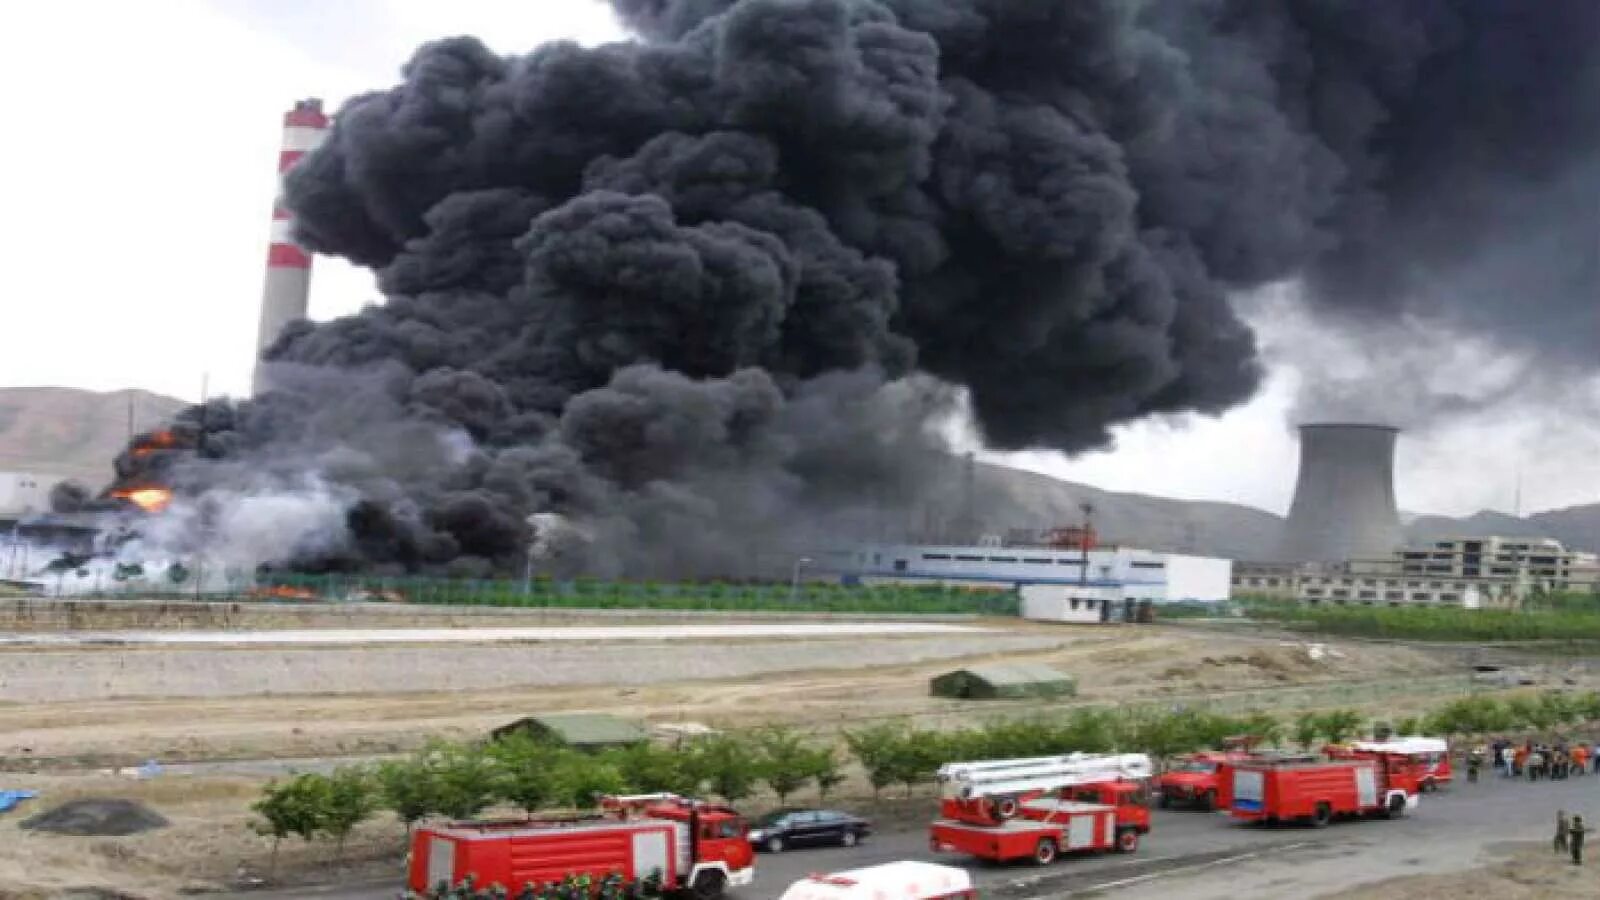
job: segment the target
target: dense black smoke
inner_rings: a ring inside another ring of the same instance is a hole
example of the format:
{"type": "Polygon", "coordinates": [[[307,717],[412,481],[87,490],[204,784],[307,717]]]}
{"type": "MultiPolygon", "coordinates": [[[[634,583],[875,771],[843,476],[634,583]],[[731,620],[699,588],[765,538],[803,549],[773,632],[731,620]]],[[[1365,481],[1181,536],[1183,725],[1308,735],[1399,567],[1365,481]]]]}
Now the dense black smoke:
{"type": "Polygon", "coordinates": [[[929,490],[938,455],[923,426],[950,404],[938,382],[963,387],[984,439],[997,448],[1102,446],[1112,425],[1160,412],[1220,411],[1250,396],[1260,378],[1253,337],[1226,301],[1228,291],[1304,275],[1318,307],[1349,316],[1433,315],[1592,364],[1594,358],[1596,149],[1600,144],[1600,2],[1553,0],[612,0],[641,41],[587,49],[559,42],[507,59],[464,37],[421,48],[396,87],[350,100],[325,145],[291,172],[287,194],[304,244],[376,268],[388,303],[340,321],[294,325],[268,354],[287,374],[272,394],[209,415],[218,459],[275,459],[355,492],[339,565],[513,567],[537,513],[563,514],[613,570],[706,571],[810,528],[835,536],[929,490]]]}

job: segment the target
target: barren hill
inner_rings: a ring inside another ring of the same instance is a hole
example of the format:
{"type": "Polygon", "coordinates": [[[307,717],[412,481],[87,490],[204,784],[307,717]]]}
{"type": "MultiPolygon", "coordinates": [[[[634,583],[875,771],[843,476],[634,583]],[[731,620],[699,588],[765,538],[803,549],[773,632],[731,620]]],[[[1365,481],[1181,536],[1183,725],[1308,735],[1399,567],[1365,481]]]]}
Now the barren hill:
{"type": "Polygon", "coordinates": [[[99,487],[111,478],[111,460],[126,445],[131,427],[136,431],[156,427],[186,405],[183,401],[141,390],[124,390],[105,393],[59,387],[0,388],[0,470],[21,470],[77,479],[92,487],[99,487]]]}

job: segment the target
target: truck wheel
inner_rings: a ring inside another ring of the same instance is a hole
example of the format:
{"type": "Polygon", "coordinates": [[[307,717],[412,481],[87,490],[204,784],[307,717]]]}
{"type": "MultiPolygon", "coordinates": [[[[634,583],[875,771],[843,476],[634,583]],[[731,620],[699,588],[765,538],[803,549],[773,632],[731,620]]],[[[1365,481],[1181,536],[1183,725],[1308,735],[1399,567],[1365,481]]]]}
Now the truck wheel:
{"type": "Polygon", "coordinates": [[[695,900],[717,900],[723,896],[726,885],[726,878],[720,870],[708,869],[699,873],[695,878],[692,885],[692,893],[695,900]]]}
{"type": "Polygon", "coordinates": [[[1424,793],[1430,793],[1437,790],[1437,786],[1433,778],[1423,779],[1419,786],[1419,792],[1424,793]]]}
{"type": "Polygon", "coordinates": [[[767,852],[775,854],[783,852],[785,848],[783,840],[778,837],[771,837],[766,840],[764,844],[764,848],[767,852]]]}
{"type": "Polygon", "coordinates": [[[1391,819],[1401,818],[1404,814],[1406,806],[1406,798],[1400,794],[1395,794],[1388,799],[1385,816],[1391,819]]]}
{"type": "Polygon", "coordinates": [[[1137,850],[1140,840],[1140,836],[1137,830],[1133,828],[1127,828],[1119,831],[1116,836],[1116,851],[1120,853],[1131,853],[1137,850]]]}
{"type": "Polygon", "coordinates": [[[1036,865],[1046,866],[1054,862],[1058,853],[1058,848],[1056,842],[1048,838],[1043,838],[1038,841],[1033,854],[1033,860],[1036,865]]]}
{"type": "Polygon", "coordinates": [[[1332,818],[1332,813],[1330,805],[1325,802],[1320,802],[1316,804],[1314,812],[1311,818],[1311,824],[1315,827],[1326,827],[1330,822],[1332,818]]]}
{"type": "Polygon", "coordinates": [[[1159,808],[1165,809],[1171,807],[1171,798],[1167,793],[1163,792],[1159,794],[1157,801],[1159,808]]]}
{"type": "Polygon", "coordinates": [[[859,836],[855,831],[845,830],[841,836],[841,845],[847,848],[855,846],[859,840],[859,836]]]}
{"type": "Polygon", "coordinates": [[[1209,812],[1215,811],[1217,798],[1215,790],[1207,790],[1200,799],[1199,804],[1200,808],[1204,811],[1209,812]]]}

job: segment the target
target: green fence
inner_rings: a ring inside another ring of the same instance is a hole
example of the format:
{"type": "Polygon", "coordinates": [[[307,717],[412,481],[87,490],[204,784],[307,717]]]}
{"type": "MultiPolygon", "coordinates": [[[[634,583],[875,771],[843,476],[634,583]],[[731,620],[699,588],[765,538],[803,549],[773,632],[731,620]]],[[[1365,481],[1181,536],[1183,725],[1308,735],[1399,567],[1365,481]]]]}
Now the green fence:
{"type": "Polygon", "coordinates": [[[436,578],[277,574],[245,579],[207,578],[204,591],[189,583],[174,583],[159,579],[97,580],[79,579],[47,594],[83,598],[142,598],[177,601],[216,602],[252,601],[298,603],[390,602],[442,606],[527,608],[816,612],[897,614],[964,614],[1018,616],[1020,601],[1014,592],[979,591],[935,585],[851,586],[824,582],[779,583],[671,582],[584,579],[476,580],[436,578]]]}

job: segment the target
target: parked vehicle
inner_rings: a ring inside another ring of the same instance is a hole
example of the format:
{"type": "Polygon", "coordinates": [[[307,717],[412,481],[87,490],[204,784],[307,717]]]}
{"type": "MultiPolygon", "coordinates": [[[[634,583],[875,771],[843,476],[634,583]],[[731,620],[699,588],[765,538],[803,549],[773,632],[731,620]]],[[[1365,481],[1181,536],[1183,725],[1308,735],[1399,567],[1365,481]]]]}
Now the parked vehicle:
{"type": "Polygon", "coordinates": [[[871,822],[842,811],[815,809],[782,809],[767,814],[753,821],[748,836],[750,844],[758,849],[774,853],[796,848],[829,845],[851,847],[871,834],[871,822]]]}
{"type": "Polygon", "coordinates": [[[409,889],[421,893],[442,882],[454,885],[470,875],[480,885],[498,883],[514,891],[529,883],[539,886],[573,875],[599,880],[614,873],[631,882],[657,878],[670,890],[686,891],[699,900],[721,897],[726,887],[751,884],[754,876],[754,862],[743,819],[732,808],[666,794],[605,798],[601,814],[553,819],[535,819],[501,822],[461,822],[420,828],[413,837],[407,882],[409,889]]]}
{"type": "Polygon", "coordinates": [[[923,862],[903,861],[829,874],[814,874],[792,884],[782,896],[780,900],[976,900],[978,895],[970,875],[963,869],[923,862]]]}
{"type": "Polygon", "coordinates": [[[1154,782],[1161,808],[1178,805],[1210,811],[1226,805],[1224,797],[1228,785],[1225,771],[1228,760],[1227,754],[1215,751],[1205,751],[1179,757],[1154,782]]]}
{"type": "Polygon", "coordinates": [[[1373,758],[1383,755],[1404,760],[1418,792],[1431,792],[1452,783],[1453,776],[1448,743],[1442,738],[1412,736],[1408,737],[1395,737],[1382,741],[1358,741],[1345,746],[1330,746],[1324,750],[1332,758],[1373,758]]]}
{"type": "Polygon", "coordinates": [[[1231,814],[1236,819],[1269,823],[1301,822],[1323,827],[1336,817],[1377,814],[1396,818],[1417,805],[1417,792],[1405,758],[1380,753],[1371,758],[1316,762],[1259,760],[1236,763],[1233,767],[1231,814]]]}
{"type": "Polygon", "coordinates": [[[1174,763],[1156,779],[1155,786],[1158,793],[1158,803],[1163,808],[1179,805],[1206,811],[1228,810],[1231,805],[1232,776],[1230,767],[1236,763],[1254,760],[1297,761],[1308,762],[1317,760],[1316,756],[1290,754],[1283,751],[1254,749],[1259,739],[1253,736],[1238,736],[1225,739],[1222,750],[1209,750],[1177,757],[1174,763]]]}
{"type": "Polygon", "coordinates": [[[1150,759],[1144,754],[1097,755],[1071,754],[1066,756],[947,764],[938,771],[942,797],[941,816],[930,828],[930,845],[935,852],[959,852],[988,860],[1030,859],[1038,865],[1050,864],[1062,853],[1114,850],[1132,853],[1150,828],[1149,795],[1150,759]]]}

